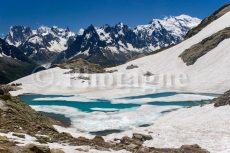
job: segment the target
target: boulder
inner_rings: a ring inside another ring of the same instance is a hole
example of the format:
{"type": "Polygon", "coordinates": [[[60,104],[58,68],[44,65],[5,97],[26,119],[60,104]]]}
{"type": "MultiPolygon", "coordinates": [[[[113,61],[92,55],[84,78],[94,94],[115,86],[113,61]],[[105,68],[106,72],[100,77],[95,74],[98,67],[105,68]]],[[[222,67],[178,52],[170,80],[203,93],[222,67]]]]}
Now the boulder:
{"type": "Polygon", "coordinates": [[[127,145],[126,149],[129,150],[133,150],[137,148],[139,146],[135,144],[130,144],[128,145],[127,145]]]}
{"type": "Polygon", "coordinates": [[[141,141],[152,140],[153,139],[151,135],[146,135],[137,133],[133,133],[133,135],[132,139],[136,139],[141,141]]]}
{"type": "Polygon", "coordinates": [[[85,80],[90,80],[90,78],[85,76],[78,76],[78,79],[85,80]]]}
{"type": "Polygon", "coordinates": [[[95,136],[92,140],[93,143],[100,146],[104,146],[102,145],[105,144],[105,139],[104,141],[103,137],[99,136],[95,136]]]}
{"type": "Polygon", "coordinates": [[[126,67],[127,70],[138,68],[138,66],[131,64],[131,65],[126,67]]]}
{"type": "Polygon", "coordinates": [[[149,77],[149,76],[153,76],[153,73],[152,73],[148,71],[144,74],[144,76],[149,77]]]}
{"type": "Polygon", "coordinates": [[[51,152],[48,146],[44,146],[31,144],[29,144],[25,146],[25,148],[33,152],[34,153],[51,153],[51,152]]]}
{"type": "Polygon", "coordinates": [[[125,136],[120,140],[120,143],[123,145],[127,145],[134,144],[139,146],[143,144],[143,141],[139,140],[140,139],[135,139],[125,136]]]}

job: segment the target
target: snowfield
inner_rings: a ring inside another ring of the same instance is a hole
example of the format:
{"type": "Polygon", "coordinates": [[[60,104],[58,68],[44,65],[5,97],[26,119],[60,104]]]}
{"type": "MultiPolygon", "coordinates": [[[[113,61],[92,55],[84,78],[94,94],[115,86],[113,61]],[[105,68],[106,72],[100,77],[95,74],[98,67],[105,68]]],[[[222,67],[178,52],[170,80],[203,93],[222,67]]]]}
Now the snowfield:
{"type": "Polygon", "coordinates": [[[230,112],[230,106],[215,108],[211,105],[207,105],[202,107],[185,108],[168,114],[157,119],[152,126],[143,128],[138,128],[124,133],[118,134],[114,134],[107,136],[106,140],[111,140],[115,137],[120,137],[125,135],[130,136],[135,132],[151,135],[153,138],[153,140],[147,141],[145,143],[146,146],[152,146],[161,148],[170,147],[179,147],[184,144],[198,144],[212,153],[230,153],[230,131],[229,133],[230,126],[230,122],[229,118],[230,112]]]}
{"type": "MultiPolygon", "coordinates": [[[[23,83],[21,90],[10,92],[14,95],[27,93],[48,94],[76,94],[88,98],[102,98],[109,97],[110,99],[151,93],[155,92],[178,91],[184,92],[217,93],[222,93],[230,89],[230,61],[229,63],[230,55],[229,49],[230,47],[230,39],[226,39],[210,52],[198,59],[195,65],[187,66],[178,56],[187,49],[215,33],[225,28],[230,26],[230,11],[213,22],[196,35],[171,48],[159,53],[134,60],[123,65],[107,69],[110,70],[119,70],[111,74],[97,74],[97,77],[104,78],[105,81],[95,79],[94,74],[89,75],[83,74],[90,77],[89,81],[78,79],[79,74],[63,74],[69,71],[58,68],[51,69],[34,74],[18,80],[13,83],[23,83]],[[136,76],[130,74],[137,74],[143,78],[147,70],[153,74],[153,81],[145,81],[144,86],[140,86],[131,80],[136,76]],[[125,78],[123,82],[116,81],[111,83],[112,78],[116,78],[123,74],[125,78]],[[126,68],[132,64],[138,66],[138,68],[127,70],[126,68]]],[[[201,107],[183,108],[160,117],[155,120],[152,126],[145,128],[137,128],[127,132],[118,134],[113,134],[106,137],[109,140],[127,135],[131,136],[132,132],[139,132],[145,134],[150,134],[154,139],[145,143],[146,146],[161,147],[179,147],[184,144],[197,144],[213,153],[226,153],[230,152],[230,106],[215,108],[212,104],[201,107]]],[[[149,116],[151,116],[151,112],[148,110],[149,116]]],[[[130,115],[136,117],[134,113],[130,115]]],[[[69,131],[74,135],[74,131],[69,131]]],[[[142,108],[147,110],[147,108],[142,108]]]]}

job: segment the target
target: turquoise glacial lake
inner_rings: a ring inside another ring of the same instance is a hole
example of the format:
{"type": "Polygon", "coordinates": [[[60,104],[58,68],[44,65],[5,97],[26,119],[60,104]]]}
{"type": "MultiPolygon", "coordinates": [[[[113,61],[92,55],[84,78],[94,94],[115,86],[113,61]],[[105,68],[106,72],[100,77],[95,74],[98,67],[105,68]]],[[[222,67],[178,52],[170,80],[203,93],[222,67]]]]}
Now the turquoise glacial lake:
{"type": "Polygon", "coordinates": [[[169,113],[178,109],[185,107],[201,106],[209,103],[209,100],[199,100],[193,101],[189,100],[179,101],[175,101],[175,96],[180,96],[180,94],[192,95],[201,96],[218,96],[211,94],[199,94],[187,93],[167,92],[163,92],[165,93],[160,93],[144,95],[140,96],[124,97],[116,100],[116,104],[110,100],[102,99],[92,99],[88,101],[68,101],[68,98],[74,95],[28,95],[22,95],[20,99],[39,112],[43,112],[45,116],[46,115],[51,113],[53,118],[58,119],[65,122],[69,121],[70,126],[78,131],[98,135],[105,135],[109,134],[123,131],[131,129],[133,127],[145,127],[154,124],[154,120],[165,113],[169,113]],[[132,101],[141,101],[146,98],[151,100],[150,101],[141,103],[132,103],[132,101]],[[129,103],[121,103],[125,100],[129,100],[129,103]],[[170,101],[170,97],[174,97],[174,100],[170,101]],[[153,99],[157,99],[161,98],[162,99],[159,101],[153,99]],[[57,100],[58,98],[64,99],[62,100],[57,100]],[[162,100],[164,97],[167,101],[162,100]]]}

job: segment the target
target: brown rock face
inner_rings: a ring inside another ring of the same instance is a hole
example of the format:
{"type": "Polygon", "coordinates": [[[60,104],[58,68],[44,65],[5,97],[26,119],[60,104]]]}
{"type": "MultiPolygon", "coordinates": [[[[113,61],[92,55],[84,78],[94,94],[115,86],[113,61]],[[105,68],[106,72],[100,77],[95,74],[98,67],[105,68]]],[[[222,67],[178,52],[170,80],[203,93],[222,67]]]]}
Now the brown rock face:
{"type": "Polygon", "coordinates": [[[218,32],[207,38],[203,40],[199,43],[194,45],[188,49],[185,50],[179,57],[183,58],[182,59],[186,64],[187,65],[192,65],[201,57],[206,54],[210,51],[216,47],[224,40],[230,38],[230,27],[228,27],[218,32]]]}

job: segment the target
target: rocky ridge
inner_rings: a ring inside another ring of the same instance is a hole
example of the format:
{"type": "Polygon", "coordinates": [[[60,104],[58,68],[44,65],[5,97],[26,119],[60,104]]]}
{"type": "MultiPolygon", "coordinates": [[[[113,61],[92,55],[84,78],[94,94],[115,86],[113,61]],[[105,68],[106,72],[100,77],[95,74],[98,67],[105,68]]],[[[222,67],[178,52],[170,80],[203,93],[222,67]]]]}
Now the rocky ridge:
{"type": "Polygon", "coordinates": [[[230,11],[230,3],[226,3],[225,5],[220,8],[212,14],[204,19],[198,26],[193,28],[186,34],[185,39],[189,38],[193,36],[199,32],[205,27],[217,19],[230,11]]]}

